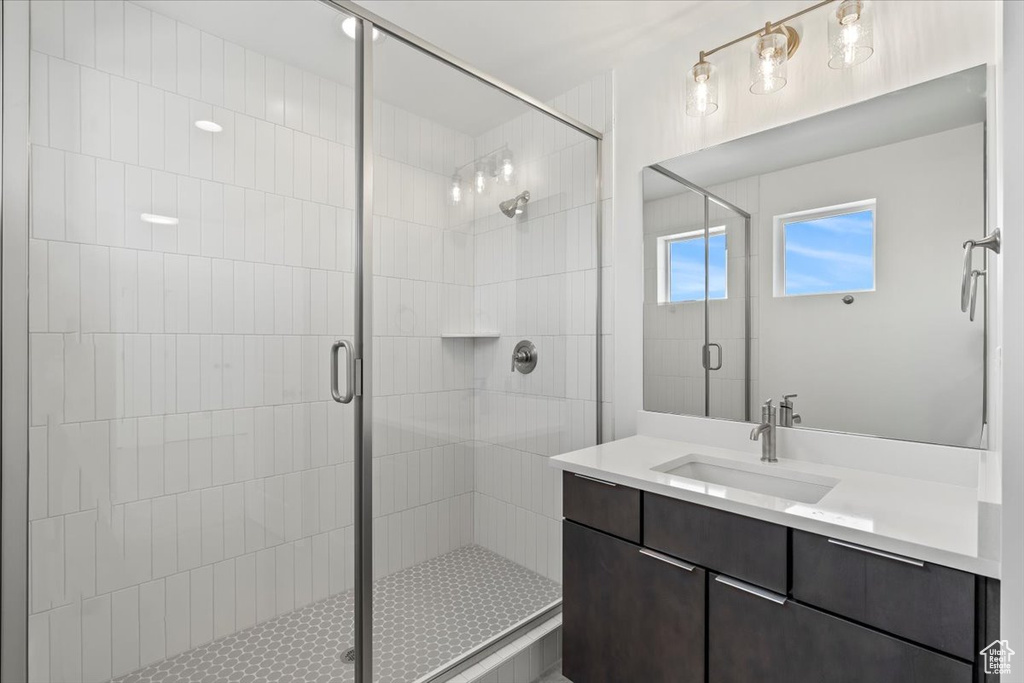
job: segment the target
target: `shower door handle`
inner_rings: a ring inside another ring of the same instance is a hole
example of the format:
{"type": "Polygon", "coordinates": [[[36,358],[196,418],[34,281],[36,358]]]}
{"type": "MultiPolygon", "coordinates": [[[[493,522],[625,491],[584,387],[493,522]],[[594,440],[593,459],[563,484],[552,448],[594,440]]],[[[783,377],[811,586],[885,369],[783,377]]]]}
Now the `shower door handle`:
{"type": "Polygon", "coordinates": [[[970,276],[969,319],[972,323],[975,319],[977,296],[978,280],[982,277],[986,277],[987,271],[972,270],[970,276]]]}
{"type": "Polygon", "coordinates": [[[332,397],[336,402],[346,404],[351,402],[355,394],[355,376],[356,372],[354,348],[349,340],[339,339],[333,343],[330,351],[331,385],[331,391],[332,397]],[[338,355],[341,348],[345,348],[347,371],[345,394],[340,394],[338,380],[338,355]]]}
{"type": "Polygon", "coordinates": [[[709,343],[704,346],[702,352],[702,364],[705,369],[713,371],[720,370],[722,366],[722,348],[720,344],[716,343],[709,343]],[[711,366],[711,348],[713,347],[717,348],[717,364],[711,366]]]}
{"type": "Polygon", "coordinates": [[[972,240],[968,240],[963,243],[964,255],[962,271],[961,292],[960,302],[961,312],[968,312],[970,297],[970,288],[973,270],[972,263],[972,253],[976,243],[972,240]]]}

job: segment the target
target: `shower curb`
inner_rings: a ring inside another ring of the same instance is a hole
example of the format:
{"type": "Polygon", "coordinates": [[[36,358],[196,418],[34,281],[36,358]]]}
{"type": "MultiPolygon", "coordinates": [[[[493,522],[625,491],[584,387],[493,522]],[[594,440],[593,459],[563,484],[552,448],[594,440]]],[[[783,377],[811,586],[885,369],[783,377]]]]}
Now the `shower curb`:
{"type": "Polygon", "coordinates": [[[447,683],[533,683],[551,669],[561,658],[561,634],[562,614],[558,613],[513,641],[462,672],[447,680],[447,683]]]}

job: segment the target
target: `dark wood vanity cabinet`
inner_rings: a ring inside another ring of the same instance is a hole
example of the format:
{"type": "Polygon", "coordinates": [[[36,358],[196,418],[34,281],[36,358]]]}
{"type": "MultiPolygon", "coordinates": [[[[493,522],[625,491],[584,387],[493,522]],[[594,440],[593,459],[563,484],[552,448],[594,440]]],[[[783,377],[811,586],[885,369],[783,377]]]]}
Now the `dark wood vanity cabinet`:
{"type": "Polygon", "coordinates": [[[564,554],[563,569],[563,672],[570,680],[582,683],[705,683],[705,613],[706,571],[664,556],[643,554],[641,547],[598,531],[567,521],[563,529],[564,554]]]}
{"type": "Polygon", "coordinates": [[[998,637],[998,581],[728,512],[566,473],[564,480],[563,571],[563,673],[575,683],[626,682],[737,683],[994,683],[995,677],[986,676],[978,652],[998,637]]]}
{"type": "Polygon", "coordinates": [[[640,490],[570,472],[563,472],[563,513],[566,518],[639,544],[641,534],[640,507],[640,490]]]}
{"type": "Polygon", "coordinates": [[[968,660],[975,657],[975,575],[800,531],[794,530],[792,534],[793,577],[792,594],[796,599],[904,638],[968,660]]]}
{"type": "Polygon", "coordinates": [[[645,493],[643,497],[643,544],[647,546],[777,592],[785,593],[788,588],[788,529],[775,524],[655,494],[645,493]]]}
{"type": "Polygon", "coordinates": [[[708,683],[931,683],[972,683],[972,665],[940,654],[791,600],[781,603],[723,583],[713,576],[709,583],[708,644],[708,683]]]}

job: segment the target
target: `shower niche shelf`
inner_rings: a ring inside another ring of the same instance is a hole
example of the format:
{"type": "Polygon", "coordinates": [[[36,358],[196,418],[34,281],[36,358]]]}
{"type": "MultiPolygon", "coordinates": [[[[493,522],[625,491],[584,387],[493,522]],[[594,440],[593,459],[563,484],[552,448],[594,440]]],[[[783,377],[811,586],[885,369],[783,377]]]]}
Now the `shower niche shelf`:
{"type": "Polygon", "coordinates": [[[501,336],[499,332],[495,331],[480,331],[476,332],[443,332],[440,336],[444,339],[495,339],[501,336]]]}

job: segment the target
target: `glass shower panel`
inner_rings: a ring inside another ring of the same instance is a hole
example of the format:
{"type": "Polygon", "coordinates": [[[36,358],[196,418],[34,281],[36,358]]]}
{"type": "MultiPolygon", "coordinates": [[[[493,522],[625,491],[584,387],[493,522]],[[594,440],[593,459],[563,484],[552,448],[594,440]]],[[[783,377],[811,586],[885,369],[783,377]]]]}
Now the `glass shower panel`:
{"type": "Polygon", "coordinates": [[[595,369],[596,296],[595,183],[596,143],[496,90],[390,37],[375,44],[373,335],[374,646],[376,675],[380,681],[409,681],[449,665],[497,635],[556,603],[561,598],[560,480],[546,457],[594,443],[596,430],[595,369]],[[511,370],[515,345],[523,339],[534,344],[536,365],[530,375],[511,370]]]}
{"type": "MultiPolygon", "coordinates": [[[[720,241],[723,253],[716,249],[710,250],[709,273],[712,284],[708,292],[708,333],[709,349],[708,388],[709,394],[708,415],[712,417],[748,421],[755,413],[747,411],[751,400],[749,390],[749,347],[751,340],[748,330],[750,305],[748,282],[749,274],[747,257],[749,222],[746,217],[710,199],[708,206],[710,244],[720,241]],[[713,285],[716,281],[725,283],[724,292],[713,285]]],[[[749,189],[744,181],[738,181],[714,190],[719,197],[730,198],[749,189]]]]}
{"type": "Polygon", "coordinates": [[[31,73],[30,398],[30,678],[42,681],[102,681],[129,675],[224,681],[245,671],[262,680],[290,680],[299,669],[342,678],[352,670],[339,657],[352,639],[352,510],[353,409],[330,401],[328,353],[333,340],[353,335],[354,252],[353,44],[342,32],[336,11],[311,0],[244,3],[149,1],[143,2],[32,2],[31,73]]]}
{"type": "Polygon", "coordinates": [[[730,296],[729,283],[720,266],[728,257],[731,246],[728,235],[721,231],[708,235],[704,195],[649,168],[643,170],[644,208],[644,408],[649,411],[706,416],[709,407],[706,360],[713,366],[721,357],[717,349],[705,348],[706,334],[705,300],[710,286],[716,297],[730,296]],[[706,273],[705,263],[713,266],[706,273]]]}

